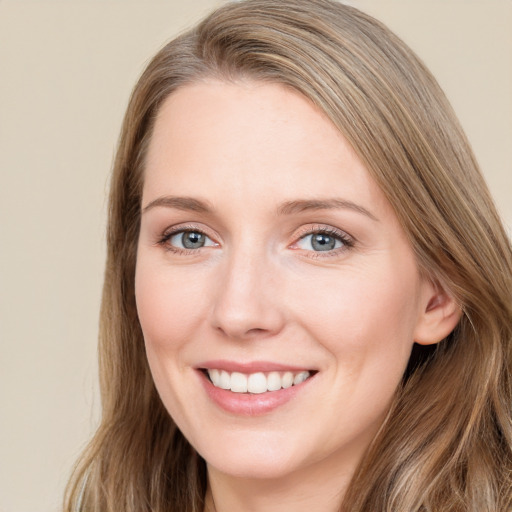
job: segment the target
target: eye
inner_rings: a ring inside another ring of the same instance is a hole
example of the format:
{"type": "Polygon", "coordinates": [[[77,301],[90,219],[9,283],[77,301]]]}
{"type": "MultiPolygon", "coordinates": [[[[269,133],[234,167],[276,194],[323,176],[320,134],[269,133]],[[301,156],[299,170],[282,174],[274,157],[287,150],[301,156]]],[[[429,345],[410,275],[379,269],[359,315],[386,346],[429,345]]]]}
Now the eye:
{"type": "Polygon", "coordinates": [[[334,251],[334,250],[352,246],[352,242],[348,239],[346,235],[337,232],[333,232],[326,230],[321,230],[309,233],[302,237],[296,242],[295,247],[304,250],[319,252],[323,252],[334,251]]]}
{"type": "Polygon", "coordinates": [[[213,246],[218,245],[206,235],[200,231],[185,230],[173,233],[167,236],[165,242],[173,248],[189,250],[199,249],[203,247],[213,246]]]}

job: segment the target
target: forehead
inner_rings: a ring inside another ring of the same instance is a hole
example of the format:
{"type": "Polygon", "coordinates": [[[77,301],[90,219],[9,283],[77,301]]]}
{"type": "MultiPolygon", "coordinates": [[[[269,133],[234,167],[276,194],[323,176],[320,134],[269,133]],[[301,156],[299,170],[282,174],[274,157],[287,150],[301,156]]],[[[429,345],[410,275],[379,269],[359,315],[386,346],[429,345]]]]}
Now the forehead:
{"type": "MultiPolygon", "coordinates": [[[[158,113],[151,142],[148,164],[154,163],[154,159],[172,149],[176,157],[180,154],[181,143],[192,140],[199,141],[205,150],[221,146],[225,148],[229,145],[234,152],[237,147],[249,141],[242,137],[250,133],[254,147],[265,148],[265,155],[256,150],[251,156],[265,156],[281,147],[280,153],[285,150],[284,143],[293,144],[296,154],[298,145],[313,146],[318,151],[330,149],[328,154],[335,157],[332,147],[326,148],[332,143],[345,146],[344,151],[351,151],[350,147],[339,132],[320,109],[314,106],[310,100],[289,87],[283,85],[249,80],[234,82],[226,82],[212,79],[187,85],[178,89],[165,100],[158,113]],[[278,131],[280,136],[278,141],[275,136],[278,131]],[[169,149],[169,143],[174,143],[173,147],[169,149]]],[[[250,151],[247,143],[244,151],[250,151]]]]}
{"type": "Polygon", "coordinates": [[[156,120],[146,162],[144,197],[150,200],[164,193],[176,192],[188,195],[211,194],[228,189],[233,196],[250,194],[270,198],[279,194],[283,200],[294,200],[296,195],[314,197],[341,194],[356,195],[367,203],[383,204],[383,195],[348,142],[322,111],[301,94],[283,85],[251,81],[229,82],[211,80],[184,86],[169,96],[161,107],[156,120]]]}

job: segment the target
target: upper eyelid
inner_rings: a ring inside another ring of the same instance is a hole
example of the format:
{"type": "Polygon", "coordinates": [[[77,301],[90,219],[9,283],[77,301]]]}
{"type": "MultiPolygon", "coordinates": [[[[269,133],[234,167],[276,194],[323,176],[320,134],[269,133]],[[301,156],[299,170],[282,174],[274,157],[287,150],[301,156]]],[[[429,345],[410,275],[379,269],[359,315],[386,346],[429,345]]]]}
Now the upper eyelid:
{"type": "Polygon", "coordinates": [[[299,232],[295,232],[294,240],[289,247],[294,250],[299,250],[309,258],[326,258],[338,256],[353,248],[356,244],[356,239],[351,235],[345,231],[328,224],[312,224],[308,226],[303,226],[299,232]],[[330,236],[337,237],[341,242],[343,246],[325,251],[316,251],[312,249],[303,249],[297,246],[301,240],[315,233],[324,233],[330,236]]]}
{"type": "MultiPolygon", "coordinates": [[[[198,232],[203,234],[211,240],[217,245],[219,245],[218,239],[208,231],[211,231],[195,225],[192,225],[188,223],[180,223],[175,225],[169,226],[164,230],[155,235],[154,244],[158,246],[170,246],[170,239],[180,233],[187,232],[198,232]]],[[[188,249],[182,249],[186,251],[190,249],[188,249]]],[[[197,249],[193,249],[193,251],[197,251],[197,249]]],[[[175,249],[182,250],[177,248],[175,249]]]]}
{"type": "MultiPolygon", "coordinates": [[[[314,224],[306,225],[292,231],[289,235],[291,237],[301,237],[318,232],[325,232],[335,234],[353,239],[354,237],[348,233],[346,231],[327,224],[318,224],[314,224]]],[[[180,223],[175,225],[167,227],[162,234],[163,235],[178,233],[184,231],[195,231],[203,233],[208,236],[210,236],[209,232],[211,231],[195,224],[183,223],[185,224],[180,223]]]]}
{"type": "MultiPolygon", "coordinates": [[[[341,229],[328,224],[313,223],[304,225],[289,234],[293,241],[288,245],[294,245],[301,239],[309,235],[317,233],[326,233],[330,235],[339,237],[346,245],[352,245],[357,241],[352,235],[341,229]]],[[[203,234],[219,245],[220,237],[213,233],[211,229],[192,223],[181,223],[167,227],[158,238],[158,242],[168,241],[173,236],[182,232],[198,232],[203,234]]]]}
{"type": "Polygon", "coordinates": [[[295,231],[294,235],[297,240],[311,234],[318,233],[326,233],[337,236],[343,239],[348,239],[355,242],[355,238],[350,234],[346,231],[326,224],[310,224],[312,225],[302,227],[295,231]]]}
{"type": "Polygon", "coordinates": [[[163,247],[167,251],[177,254],[190,255],[196,253],[205,247],[209,248],[220,245],[219,244],[216,239],[208,234],[206,230],[193,226],[185,226],[178,224],[178,225],[169,227],[157,237],[155,245],[163,247]],[[181,233],[185,233],[187,232],[196,232],[204,235],[213,242],[213,245],[204,246],[194,249],[175,246],[170,243],[172,238],[181,233]]]}
{"type": "Polygon", "coordinates": [[[163,231],[162,236],[171,236],[181,232],[198,232],[203,234],[211,238],[213,237],[209,229],[204,228],[196,225],[186,224],[176,224],[178,225],[169,226],[163,231]]]}

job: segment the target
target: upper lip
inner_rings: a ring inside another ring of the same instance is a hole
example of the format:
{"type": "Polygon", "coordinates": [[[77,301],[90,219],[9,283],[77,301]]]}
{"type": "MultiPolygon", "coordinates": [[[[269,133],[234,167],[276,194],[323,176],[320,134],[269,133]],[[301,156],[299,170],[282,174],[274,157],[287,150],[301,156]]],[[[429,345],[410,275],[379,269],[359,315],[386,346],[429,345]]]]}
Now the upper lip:
{"type": "Polygon", "coordinates": [[[260,372],[283,371],[299,372],[302,371],[311,371],[312,369],[305,366],[292,365],[268,361],[239,362],[227,360],[208,360],[197,365],[197,369],[214,369],[223,370],[229,372],[236,372],[248,374],[260,372]]]}

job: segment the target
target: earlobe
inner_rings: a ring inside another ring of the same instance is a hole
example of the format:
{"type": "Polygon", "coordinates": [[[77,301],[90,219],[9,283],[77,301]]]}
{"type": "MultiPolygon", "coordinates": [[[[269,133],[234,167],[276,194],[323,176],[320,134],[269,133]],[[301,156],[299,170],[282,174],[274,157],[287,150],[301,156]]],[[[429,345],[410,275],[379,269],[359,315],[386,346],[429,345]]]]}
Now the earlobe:
{"type": "Polygon", "coordinates": [[[414,341],[421,345],[430,345],[438,343],[448,336],[456,326],[459,321],[462,314],[461,308],[453,296],[441,285],[437,282],[433,283],[425,283],[426,292],[421,307],[420,317],[416,326],[414,337],[414,341]]]}

